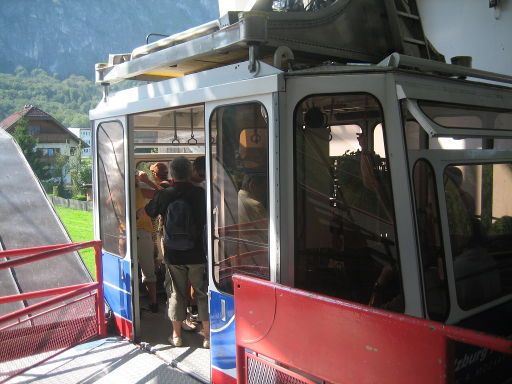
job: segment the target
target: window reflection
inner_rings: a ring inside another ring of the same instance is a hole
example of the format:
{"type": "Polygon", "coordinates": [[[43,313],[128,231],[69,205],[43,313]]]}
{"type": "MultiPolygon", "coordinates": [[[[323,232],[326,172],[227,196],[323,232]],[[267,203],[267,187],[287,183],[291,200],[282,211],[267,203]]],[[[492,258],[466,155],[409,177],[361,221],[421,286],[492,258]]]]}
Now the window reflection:
{"type": "Polygon", "coordinates": [[[446,167],[443,174],[451,247],[456,285],[457,297],[460,307],[464,309],[470,309],[512,292],[512,204],[507,196],[512,187],[512,164],[476,164],[474,165],[457,165],[446,167]]]}
{"type": "Polygon", "coordinates": [[[485,129],[512,130],[512,112],[509,110],[501,110],[490,108],[475,106],[470,106],[444,103],[422,100],[418,103],[424,113],[435,122],[444,127],[451,128],[476,129],[487,128],[485,129]]]}
{"type": "MultiPolygon", "coordinates": [[[[443,280],[444,256],[451,254],[453,261],[457,299],[460,308],[467,310],[512,293],[512,204],[506,193],[512,189],[512,164],[492,164],[452,165],[445,168],[442,176],[448,226],[445,231],[449,236],[450,248],[442,250],[440,243],[440,217],[433,208],[436,200],[434,171],[426,161],[420,160],[414,167],[416,210],[422,257],[427,309],[431,318],[442,320],[448,310],[444,303],[447,289],[443,280]]],[[[425,156],[430,156],[427,150],[463,150],[471,149],[494,150],[492,156],[496,156],[495,151],[511,150],[512,140],[507,138],[501,139],[491,137],[461,138],[457,137],[431,138],[402,103],[402,111],[408,150],[425,150],[425,156]]],[[[423,102],[419,105],[434,121],[447,127],[466,128],[486,128],[503,129],[510,117],[510,113],[491,109],[423,102]]],[[[438,160],[442,152],[432,151],[432,155],[438,160]]]]}
{"type": "Polygon", "coordinates": [[[124,145],[123,126],[117,122],[100,123],[97,132],[98,168],[100,237],[103,242],[103,247],[107,252],[124,257],[126,256],[126,239],[125,182],[124,145]]]}
{"type": "Polygon", "coordinates": [[[368,95],[330,95],[309,97],[297,106],[295,116],[295,172],[296,176],[295,193],[295,283],[297,287],[346,299],[398,311],[403,311],[403,297],[401,293],[401,280],[395,234],[395,225],[389,169],[385,151],[382,122],[383,118],[380,106],[375,98],[368,95]]]}
{"type": "Polygon", "coordinates": [[[418,233],[420,246],[427,311],[430,319],[441,321],[447,319],[449,308],[449,303],[445,264],[445,256],[441,231],[439,215],[439,209],[434,172],[430,164],[425,160],[421,159],[415,164],[413,174],[416,213],[418,224],[418,233]]]}
{"type": "Polygon", "coordinates": [[[212,147],[212,181],[214,240],[214,278],[221,291],[232,292],[231,277],[233,273],[243,273],[269,280],[268,240],[268,146],[268,122],[266,111],[260,103],[249,103],[217,108],[211,117],[212,147]]]}

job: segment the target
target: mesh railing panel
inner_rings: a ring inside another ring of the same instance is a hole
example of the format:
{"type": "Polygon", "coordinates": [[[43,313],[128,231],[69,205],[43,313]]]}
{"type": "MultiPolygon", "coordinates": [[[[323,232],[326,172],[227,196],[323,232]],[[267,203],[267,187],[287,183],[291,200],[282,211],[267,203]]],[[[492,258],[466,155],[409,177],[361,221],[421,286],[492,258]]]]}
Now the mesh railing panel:
{"type": "Polygon", "coordinates": [[[66,349],[98,335],[98,323],[96,309],[96,294],[91,294],[86,296],[42,310],[19,318],[17,322],[0,329],[0,383],[5,380],[49,358],[66,349]]]}
{"type": "Polygon", "coordinates": [[[255,355],[250,353],[246,353],[246,363],[247,371],[246,375],[248,384],[313,384],[316,382],[306,378],[295,372],[258,357],[255,355]]]}

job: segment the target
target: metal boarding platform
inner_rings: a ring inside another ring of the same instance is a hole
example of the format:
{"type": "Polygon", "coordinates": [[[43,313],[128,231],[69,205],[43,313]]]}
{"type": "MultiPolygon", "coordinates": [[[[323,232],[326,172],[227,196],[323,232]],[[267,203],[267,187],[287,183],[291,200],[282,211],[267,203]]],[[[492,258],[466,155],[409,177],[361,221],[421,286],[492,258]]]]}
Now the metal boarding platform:
{"type": "MultiPolygon", "coordinates": [[[[153,313],[143,310],[141,312],[141,321],[145,324],[141,328],[140,345],[142,345],[168,364],[194,377],[201,382],[207,383],[211,383],[210,362],[210,350],[202,348],[203,335],[197,332],[191,332],[183,331],[182,335],[184,343],[184,347],[174,347],[170,345],[167,339],[171,333],[171,324],[166,313],[166,306],[160,303],[160,309],[158,313],[153,313]]],[[[147,297],[141,297],[142,307],[147,307],[147,297]]]]}
{"type": "MultiPolygon", "coordinates": [[[[103,313],[102,267],[96,269],[98,282],[75,285],[0,297],[0,304],[46,297],[50,299],[0,317],[0,382],[97,382],[117,382],[124,377],[126,382],[159,382],[163,380],[175,382],[210,382],[209,351],[202,348],[203,337],[196,333],[183,334],[186,347],[174,348],[167,343],[167,331],[170,325],[163,311],[156,314],[149,312],[142,315],[147,324],[141,338],[144,342],[137,346],[129,341],[118,338],[103,339],[90,342],[91,338],[105,337],[105,321],[103,313]],[[138,356],[144,351],[155,355],[151,358],[138,356]]],[[[0,270],[30,263],[39,263],[43,260],[92,246],[95,250],[96,266],[101,265],[101,243],[93,241],[84,243],[55,245],[7,251],[5,255],[9,259],[0,264],[0,270]]]]}
{"type": "Polygon", "coordinates": [[[60,354],[40,365],[19,375],[8,382],[11,383],[30,383],[35,382],[43,384],[58,383],[122,383],[126,384],[145,383],[169,383],[194,384],[202,382],[177,369],[160,357],[158,352],[155,354],[140,348],[130,342],[118,337],[110,337],[83,343],[60,354]]]}

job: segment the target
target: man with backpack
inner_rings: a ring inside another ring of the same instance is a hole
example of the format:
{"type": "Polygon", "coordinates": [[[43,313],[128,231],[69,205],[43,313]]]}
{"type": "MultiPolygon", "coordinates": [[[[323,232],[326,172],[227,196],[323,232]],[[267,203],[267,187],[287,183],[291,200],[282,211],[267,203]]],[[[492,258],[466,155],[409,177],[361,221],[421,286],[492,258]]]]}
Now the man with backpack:
{"type": "Polygon", "coordinates": [[[204,247],[204,231],[206,219],[206,201],[204,189],[193,185],[190,181],[192,170],[192,166],[189,160],[184,157],[178,157],[172,161],[170,168],[171,175],[174,180],[174,185],[158,192],[146,206],[145,211],[150,217],[155,218],[160,214],[164,219],[164,257],[169,277],[166,289],[169,305],[168,314],[173,326],[172,334],[169,338],[169,342],[177,347],[183,346],[181,324],[186,318],[187,296],[187,282],[189,281],[194,289],[198,310],[198,319],[202,322],[204,337],[203,348],[209,348],[209,321],[207,295],[206,268],[206,259],[204,247]]]}

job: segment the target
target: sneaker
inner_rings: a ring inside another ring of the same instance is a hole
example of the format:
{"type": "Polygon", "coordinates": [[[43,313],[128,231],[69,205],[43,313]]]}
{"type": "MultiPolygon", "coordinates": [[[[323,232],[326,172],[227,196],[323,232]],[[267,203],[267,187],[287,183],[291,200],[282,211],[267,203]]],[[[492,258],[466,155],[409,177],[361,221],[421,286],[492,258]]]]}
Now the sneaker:
{"type": "Polygon", "coordinates": [[[191,322],[187,319],[188,320],[184,320],[181,325],[183,330],[186,331],[193,332],[197,330],[197,329],[196,325],[191,322]]]}
{"type": "Polygon", "coordinates": [[[195,321],[198,319],[198,310],[197,305],[192,306],[188,307],[187,308],[187,313],[189,318],[195,321]]]}
{"type": "Polygon", "coordinates": [[[183,342],[181,337],[176,337],[170,336],[168,339],[168,340],[170,343],[172,345],[176,347],[181,347],[183,346],[183,342]]]}
{"type": "Polygon", "coordinates": [[[208,349],[210,348],[210,342],[209,338],[205,338],[203,342],[203,348],[208,349]]]}

